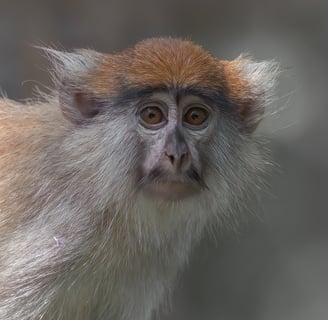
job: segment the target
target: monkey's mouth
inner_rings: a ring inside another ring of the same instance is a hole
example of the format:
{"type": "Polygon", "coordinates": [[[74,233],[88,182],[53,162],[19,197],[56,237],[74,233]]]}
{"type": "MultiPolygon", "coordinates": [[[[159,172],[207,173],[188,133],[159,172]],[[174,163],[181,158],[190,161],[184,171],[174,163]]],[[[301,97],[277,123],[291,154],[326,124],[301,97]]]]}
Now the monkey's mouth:
{"type": "Polygon", "coordinates": [[[141,178],[139,182],[139,187],[148,195],[152,197],[164,200],[173,201],[180,200],[186,198],[195,194],[201,191],[201,189],[207,188],[207,187],[201,176],[195,168],[192,168],[184,173],[174,174],[175,175],[169,174],[160,168],[156,168],[146,175],[141,178]]]}
{"type": "Polygon", "coordinates": [[[197,189],[193,185],[189,185],[185,183],[176,181],[164,181],[162,182],[158,182],[151,184],[144,188],[147,194],[155,198],[172,201],[180,200],[190,196],[196,193],[197,189]]]}

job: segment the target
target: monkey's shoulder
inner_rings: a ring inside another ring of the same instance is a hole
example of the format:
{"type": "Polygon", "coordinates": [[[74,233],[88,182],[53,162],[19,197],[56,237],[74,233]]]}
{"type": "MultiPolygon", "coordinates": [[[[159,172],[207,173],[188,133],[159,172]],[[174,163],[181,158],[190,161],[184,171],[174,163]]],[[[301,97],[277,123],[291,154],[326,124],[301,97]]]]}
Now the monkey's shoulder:
{"type": "Polygon", "coordinates": [[[32,153],[49,143],[48,139],[50,136],[54,137],[57,133],[61,131],[63,120],[59,109],[57,106],[50,103],[42,102],[44,103],[32,102],[21,103],[4,98],[0,100],[0,156],[6,154],[12,158],[24,154],[32,155],[32,153]]]}
{"type": "Polygon", "coordinates": [[[26,130],[44,126],[45,127],[49,124],[58,122],[63,120],[59,107],[54,102],[50,101],[46,101],[38,102],[40,101],[27,100],[24,102],[19,102],[5,98],[1,98],[0,101],[0,129],[2,132],[7,131],[12,131],[21,128],[21,130],[26,130]]]}

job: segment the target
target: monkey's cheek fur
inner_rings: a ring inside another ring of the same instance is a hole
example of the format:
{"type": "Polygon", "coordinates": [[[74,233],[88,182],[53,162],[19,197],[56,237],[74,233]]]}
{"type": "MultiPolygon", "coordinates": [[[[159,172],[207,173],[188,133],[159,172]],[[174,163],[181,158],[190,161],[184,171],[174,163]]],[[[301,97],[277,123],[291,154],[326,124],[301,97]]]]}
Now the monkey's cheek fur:
{"type": "Polygon", "coordinates": [[[151,183],[144,187],[144,193],[148,196],[159,200],[170,201],[178,201],[189,197],[201,191],[200,189],[192,183],[187,182],[173,181],[162,181],[160,182],[155,182],[151,183]]]}

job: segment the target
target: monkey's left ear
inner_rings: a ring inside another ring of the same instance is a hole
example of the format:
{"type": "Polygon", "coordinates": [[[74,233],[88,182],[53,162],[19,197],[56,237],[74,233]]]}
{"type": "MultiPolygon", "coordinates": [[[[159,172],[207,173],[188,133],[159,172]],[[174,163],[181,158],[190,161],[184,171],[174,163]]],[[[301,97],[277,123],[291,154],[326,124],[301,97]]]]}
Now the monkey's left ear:
{"type": "Polygon", "coordinates": [[[227,90],[229,97],[237,108],[238,117],[242,122],[242,127],[245,131],[250,133],[254,131],[262,119],[265,109],[271,101],[276,82],[276,78],[279,72],[279,64],[273,61],[255,62],[249,58],[241,56],[234,61],[221,61],[226,79],[227,90]]]}
{"type": "Polygon", "coordinates": [[[87,79],[93,69],[95,69],[101,56],[101,54],[95,51],[89,50],[80,50],[70,53],[58,51],[47,48],[41,48],[47,55],[53,66],[53,78],[58,90],[58,95],[60,106],[64,116],[72,122],[78,124],[84,123],[88,119],[92,118],[99,112],[100,108],[99,102],[90,91],[87,79]]]}

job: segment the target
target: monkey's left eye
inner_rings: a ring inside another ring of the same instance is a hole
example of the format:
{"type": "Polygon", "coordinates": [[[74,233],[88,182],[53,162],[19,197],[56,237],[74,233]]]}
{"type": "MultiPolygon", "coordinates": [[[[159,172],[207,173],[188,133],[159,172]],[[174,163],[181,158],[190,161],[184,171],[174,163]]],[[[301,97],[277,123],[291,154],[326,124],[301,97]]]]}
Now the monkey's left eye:
{"type": "Polygon", "coordinates": [[[164,115],[162,111],[159,107],[153,106],[148,106],[141,110],[140,114],[140,118],[141,118],[143,123],[147,125],[154,125],[162,123],[165,119],[164,115]]]}
{"type": "Polygon", "coordinates": [[[201,107],[195,107],[197,106],[189,108],[189,109],[184,116],[184,122],[191,125],[196,126],[202,125],[208,118],[209,113],[205,108],[201,107]]]}

